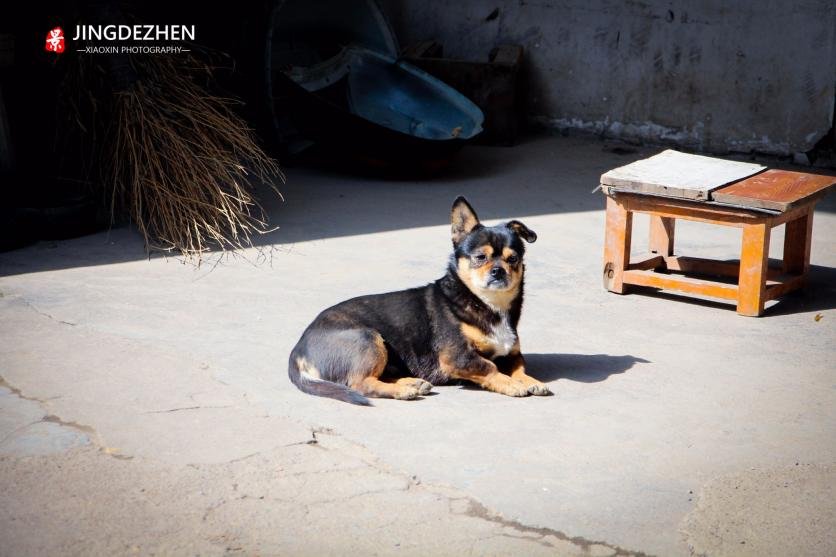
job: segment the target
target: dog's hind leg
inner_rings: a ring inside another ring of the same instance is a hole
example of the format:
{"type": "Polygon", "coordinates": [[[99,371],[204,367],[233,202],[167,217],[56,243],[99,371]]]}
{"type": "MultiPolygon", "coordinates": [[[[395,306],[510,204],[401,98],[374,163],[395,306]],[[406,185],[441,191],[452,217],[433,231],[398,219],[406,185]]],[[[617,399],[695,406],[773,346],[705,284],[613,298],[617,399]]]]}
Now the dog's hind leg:
{"type": "Polygon", "coordinates": [[[370,329],[357,330],[340,331],[336,336],[340,338],[338,344],[342,350],[351,354],[349,371],[346,379],[349,387],[367,396],[382,398],[391,398],[409,400],[417,398],[422,392],[416,385],[397,382],[392,383],[381,381],[380,377],[386,368],[388,357],[384,341],[380,334],[370,329]]]}
{"type": "Polygon", "coordinates": [[[427,392],[422,392],[416,387],[402,384],[385,382],[376,377],[368,376],[359,382],[351,385],[352,388],[370,397],[387,398],[391,398],[403,400],[412,400],[427,392]]]}

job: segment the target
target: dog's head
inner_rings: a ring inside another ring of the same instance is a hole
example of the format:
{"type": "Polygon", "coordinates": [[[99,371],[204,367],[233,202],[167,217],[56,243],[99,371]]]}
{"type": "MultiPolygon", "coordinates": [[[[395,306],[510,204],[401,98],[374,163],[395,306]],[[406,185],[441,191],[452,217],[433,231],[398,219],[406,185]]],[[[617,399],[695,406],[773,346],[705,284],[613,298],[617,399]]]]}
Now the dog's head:
{"type": "Polygon", "coordinates": [[[464,197],[458,197],[453,204],[451,213],[452,235],[454,251],[452,264],[457,275],[472,293],[494,309],[505,311],[519,294],[524,274],[523,258],[525,250],[524,242],[533,243],[537,238],[536,234],[521,222],[514,220],[491,227],[487,227],[481,224],[475,212],[464,197]]]}

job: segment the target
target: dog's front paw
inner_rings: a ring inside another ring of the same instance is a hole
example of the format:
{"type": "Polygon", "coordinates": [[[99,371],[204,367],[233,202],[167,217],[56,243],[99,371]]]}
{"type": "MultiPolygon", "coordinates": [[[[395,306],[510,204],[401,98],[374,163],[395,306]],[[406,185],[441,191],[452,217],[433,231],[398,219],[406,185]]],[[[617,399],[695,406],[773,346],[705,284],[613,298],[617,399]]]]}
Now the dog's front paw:
{"type": "Polygon", "coordinates": [[[417,379],[418,384],[416,386],[420,395],[427,395],[432,390],[433,386],[430,382],[421,379],[417,379]]]}
{"type": "Polygon", "coordinates": [[[545,384],[539,383],[535,383],[528,386],[528,393],[537,396],[547,396],[553,394],[550,390],[545,384]]]}
{"type": "Polygon", "coordinates": [[[401,387],[417,389],[419,395],[426,395],[432,390],[433,386],[431,383],[420,378],[409,377],[400,379],[395,383],[401,387]]]}
{"type": "Polygon", "coordinates": [[[503,387],[500,392],[505,395],[515,397],[523,397],[527,396],[531,394],[527,387],[521,383],[515,381],[509,382],[505,385],[503,387]]]}
{"type": "Polygon", "coordinates": [[[420,393],[418,388],[412,387],[401,387],[394,395],[394,399],[405,400],[413,400],[419,397],[420,393]]]}

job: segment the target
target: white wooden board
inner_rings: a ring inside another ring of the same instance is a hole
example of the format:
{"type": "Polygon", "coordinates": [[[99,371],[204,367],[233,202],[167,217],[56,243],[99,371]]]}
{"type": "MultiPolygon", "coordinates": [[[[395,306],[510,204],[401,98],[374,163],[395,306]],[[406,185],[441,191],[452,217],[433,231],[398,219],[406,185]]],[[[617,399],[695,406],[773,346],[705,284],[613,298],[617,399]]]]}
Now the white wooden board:
{"type": "Polygon", "coordinates": [[[757,164],[740,162],[684,153],[673,150],[665,150],[657,155],[611,170],[601,176],[601,185],[616,186],[621,190],[695,200],[709,200],[711,191],[763,171],[767,167],[757,164]]]}

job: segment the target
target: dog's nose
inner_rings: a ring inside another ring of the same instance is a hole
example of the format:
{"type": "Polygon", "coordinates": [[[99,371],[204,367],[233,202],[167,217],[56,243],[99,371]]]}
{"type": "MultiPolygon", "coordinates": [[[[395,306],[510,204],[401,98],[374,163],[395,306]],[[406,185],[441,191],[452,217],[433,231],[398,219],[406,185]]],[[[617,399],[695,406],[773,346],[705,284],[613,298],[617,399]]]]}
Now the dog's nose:
{"type": "Polygon", "coordinates": [[[503,276],[505,273],[504,269],[500,267],[493,267],[490,272],[491,277],[495,278],[499,278],[503,276]]]}

